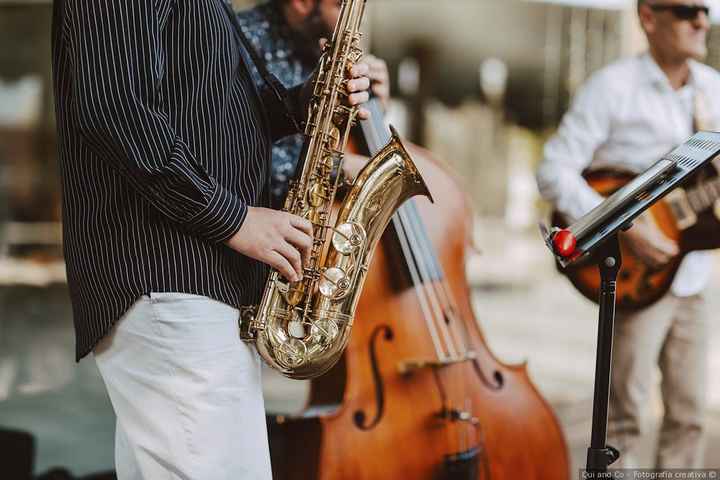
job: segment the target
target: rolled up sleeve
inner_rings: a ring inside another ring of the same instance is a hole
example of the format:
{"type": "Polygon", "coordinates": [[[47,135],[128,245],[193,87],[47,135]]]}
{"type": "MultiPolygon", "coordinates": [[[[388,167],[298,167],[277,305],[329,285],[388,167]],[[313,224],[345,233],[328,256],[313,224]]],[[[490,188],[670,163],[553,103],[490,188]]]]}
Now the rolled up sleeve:
{"type": "Polygon", "coordinates": [[[539,190],[543,198],[548,201],[560,212],[567,216],[570,221],[576,220],[602,202],[603,197],[593,190],[582,176],[583,171],[591,164],[595,151],[609,138],[611,121],[609,99],[604,86],[605,78],[595,76],[578,92],[569,110],[564,116],[557,132],[545,145],[543,159],[538,169],[536,177],[539,190]]]}

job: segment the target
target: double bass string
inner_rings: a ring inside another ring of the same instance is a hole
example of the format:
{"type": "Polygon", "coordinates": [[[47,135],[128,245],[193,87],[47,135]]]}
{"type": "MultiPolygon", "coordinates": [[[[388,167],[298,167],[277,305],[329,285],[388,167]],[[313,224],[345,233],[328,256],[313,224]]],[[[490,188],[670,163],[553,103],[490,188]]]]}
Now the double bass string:
{"type": "MultiPolygon", "coordinates": [[[[445,277],[436,254],[417,211],[415,201],[411,199],[398,209],[392,220],[411,278],[418,300],[439,360],[458,359],[456,340],[451,333],[450,325],[445,321],[446,315],[452,315],[451,321],[457,325],[453,314],[442,307],[435,280],[446,284],[445,277]],[[443,333],[445,348],[441,347],[438,329],[443,333]]],[[[381,150],[380,144],[388,143],[389,136],[377,103],[370,101],[371,120],[361,122],[369,150],[375,154],[381,150]]],[[[460,401],[455,407],[470,413],[472,409],[472,401],[465,383],[461,382],[460,401]]],[[[440,378],[440,372],[435,369],[433,371],[445,408],[453,409],[452,402],[448,405],[448,394],[440,378]]],[[[471,441],[471,433],[465,429],[461,429],[457,432],[459,444],[464,450],[468,449],[471,441]]],[[[445,411],[446,415],[453,415],[445,411]]]]}
{"type": "Polygon", "coordinates": [[[427,299],[420,287],[421,280],[416,265],[414,261],[413,254],[406,235],[404,233],[404,227],[402,222],[397,215],[393,217],[393,222],[397,236],[411,276],[412,283],[419,301],[420,307],[436,351],[437,360],[445,360],[449,355],[441,344],[441,342],[438,331],[433,319],[427,299]]]}
{"type": "Polygon", "coordinates": [[[403,230],[409,244],[412,252],[417,252],[415,265],[420,276],[419,286],[422,290],[425,297],[428,298],[432,307],[433,317],[433,324],[437,324],[443,335],[448,348],[448,352],[451,358],[456,358],[458,355],[457,346],[444,319],[445,318],[438,298],[432,286],[433,280],[428,269],[426,258],[426,249],[413,230],[412,213],[409,204],[414,203],[410,200],[400,208],[397,214],[403,227],[403,230]]]}
{"type": "MultiPolygon", "coordinates": [[[[457,357],[457,351],[460,346],[464,357],[468,354],[469,333],[465,324],[461,322],[462,333],[450,327],[449,322],[458,325],[457,310],[444,272],[421,218],[415,201],[411,199],[398,209],[392,220],[402,253],[405,259],[424,319],[434,345],[437,357],[440,361],[457,357]],[[440,328],[444,338],[444,349],[438,332],[440,328]],[[465,337],[462,341],[456,336],[465,337]]],[[[368,105],[371,115],[371,120],[360,121],[367,144],[372,154],[379,152],[390,139],[389,132],[383,121],[383,116],[377,100],[371,100],[368,105]]],[[[471,414],[473,403],[466,384],[462,381],[460,394],[461,400],[456,406],[471,414]]],[[[458,432],[459,444],[467,449],[471,442],[471,432],[461,428],[458,432]]],[[[433,370],[444,405],[449,409],[447,393],[439,376],[441,372],[433,370]]]]}
{"type": "Polygon", "coordinates": [[[457,353],[443,320],[438,321],[438,312],[439,306],[437,300],[430,295],[425,284],[426,276],[421,258],[422,254],[410,229],[409,223],[405,218],[408,208],[404,205],[398,209],[393,219],[394,226],[407,264],[411,274],[412,282],[425,317],[431,332],[437,332],[440,328],[444,338],[445,346],[438,360],[445,360],[449,357],[455,357],[457,353]]]}
{"type": "MultiPolygon", "coordinates": [[[[448,354],[443,346],[427,300],[420,287],[421,282],[414,256],[405,232],[405,227],[398,214],[406,207],[402,205],[396,214],[391,218],[400,244],[401,249],[410,273],[413,285],[417,295],[424,319],[434,347],[437,360],[443,360],[447,358],[448,354]]],[[[377,100],[373,99],[365,105],[371,113],[371,119],[360,121],[366,142],[372,155],[382,150],[382,146],[390,140],[390,135],[382,121],[383,116],[377,100]]]]}
{"type": "MultiPolygon", "coordinates": [[[[414,272],[413,282],[427,323],[434,341],[439,341],[438,329],[444,338],[445,348],[440,350],[444,353],[438,357],[442,360],[458,357],[456,341],[452,336],[445,319],[442,307],[437,295],[431,288],[432,276],[428,271],[427,258],[435,267],[436,272],[441,273],[438,269],[439,264],[426,235],[424,238],[415,231],[413,219],[417,214],[414,208],[414,200],[410,199],[399,208],[393,219],[393,223],[400,241],[405,243],[407,248],[402,249],[412,276],[414,272]]],[[[373,98],[367,105],[371,113],[370,121],[362,121],[363,130],[369,147],[372,153],[378,153],[391,138],[389,131],[384,123],[378,100],[373,98]]]]}
{"type": "MultiPolygon", "coordinates": [[[[419,216],[414,200],[410,200],[400,207],[393,220],[398,236],[404,235],[405,247],[403,251],[409,270],[415,268],[416,277],[413,281],[425,319],[440,359],[458,356],[459,345],[463,346],[461,354],[467,354],[467,343],[453,337],[445,318],[457,324],[453,308],[444,308],[451,303],[445,294],[444,305],[437,290],[437,286],[433,280],[436,279],[445,286],[446,280],[441,266],[419,216]],[[444,338],[445,348],[439,348],[439,329],[444,338]]],[[[378,99],[373,99],[365,106],[371,113],[370,120],[361,121],[361,125],[368,148],[374,154],[380,151],[384,145],[390,141],[389,131],[383,121],[383,116],[378,99]]]]}
{"type": "MultiPolygon", "coordinates": [[[[405,255],[419,259],[418,263],[408,261],[408,265],[413,272],[413,282],[419,298],[430,297],[438,310],[439,305],[433,279],[423,258],[424,254],[434,253],[427,236],[417,236],[417,222],[419,218],[416,211],[411,210],[414,205],[414,200],[409,200],[406,206],[401,207],[396,215],[403,232],[402,235],[398,230],[398,237],[402,243],[411,244],[413,248],[408,251],[404,248],[405,255]],[[420,255],[412,256],[417,250],[420,255]],[[416,222],[412,222],[414,215],[416,222]],[[423,244],[423,237],[427,243],[423,244]]],[[[461,381],[461,396],[462,400],[457,406],[471,413],[472,400],[468,393],[466,384],[461,381]]],[[[470,433],[465,429],[460,429],[457,434],[462,450],[468,450],[470,443],[470,433]]],[[[433,314],[432,324],[440,323],[447,338],[450,334],[450,327],[444,320],[442,312],[439,317],[433,314]]],[[[452,340],[450,346],[452,350],[451,357],[458,358],[452,340]]],[[[443,399],[447,402],[447,396],[445,389],[440,387],[443,399]]],[[[440,385],[442,384],[436,372],[436,378],[440,385]]]]}
{"type": "MultiPolygon", "coordinates": [[[[454,325],[463,324],[457,320],[454,306],[447,282],[446,277],[419,213],[415,202],[408,202],[408,220],[412,228],[417,239],[415,243],[423,250],[423,255],[431,265],[432,272],[426,275],[426,287],[432,291],[432,296],[440,299],[443,321],[447,318],[448,322],[452,322],[454,325]]],[[[458,345],[454,346],[464,357],[469,353],[468,342],[468,334],[467,329],[460,334],[454,329],[450,327],[447,322],[443,322],[447,327],[450,333],[454,333],[454,340],[458,345]]]]}
{"type": "MultiPolygon", "coordinates": [[[[444,299],[447,307],[446,313],[450,319],[455,325],[459,325],[463,334],[456,334],[463,337],[459,340],[463,345],[464,352],[467,354],[473,349],[470,343],[470,332],[466,323],[462,321],[457,317],[458,313],[457,303],[448,283],[445,271],[433,248],[430,253],[432,257],[439,275],[439,287],[440,293],[437,295],[444,299]]],[[[416,217],[419,224],[418,229],[420,234],[424,236],[428,245],[432,245],[427,235],[427,230],[422,222],[422,218],[417,210],[417,204],[412,205],[416,212],[416,217]]],[[[432,286],[437,289],[438,285],[437,283],[432,286]]]]}

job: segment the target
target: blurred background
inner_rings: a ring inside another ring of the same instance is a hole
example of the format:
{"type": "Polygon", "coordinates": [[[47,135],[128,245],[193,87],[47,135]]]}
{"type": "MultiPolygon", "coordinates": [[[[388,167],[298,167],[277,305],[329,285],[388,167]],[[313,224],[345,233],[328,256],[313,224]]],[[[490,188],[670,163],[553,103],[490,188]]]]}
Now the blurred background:
{"type": "MultiPolygon", "coordinates": [[[[537,221],[547,217],[547,207],[540,202],[533,176],[545,140],[553,132],[577,88],[592,72],[623,55],[644,50],[644,39],[638,27],[633,0],[532,1],[514,0],[372,0],[366,19],[370,50],[390,64],[394,100],[388,117],[405,136],[430,149],[453,169],[474,206],[476,253],[468,260],[467,271],[478,319],[489,345],[502,360],[511,363],[528,361],[531,377],[556,410],[570,445],[574,469],[583,464],[590,431],[597,307],[580,297],[558,273],[537,232],[537,221]]],[[[25,433],[0,435],[0,466],[11,460],[25,462],[38,476],[59,467],[78,477],[112,469],[114,416],[93,360],[74,363],[74,334],[63,263],[50,60],[51,1],[37,0],[0,0],[0,430],[25,433]]],[[[306,389],[303,383],[282,381],[267,371],[266,399],[269,412],[294,412],[302,406],[306,389]]],[[[717,467],[720,450],[720,382],[711,382],[707,466],[717,467]]],[[[717,377],[720,367],[720,334],[712,333],[709,375],[717,377]]],[[[709,64],[720,68],[720,27],[711,29],[709,64]]],[[[720,305],[720,271],[719,267],[708,295],[716,312],[720,305]]],[[[647,408],[651,422],[660,412],[657,400],[647,408]]],[[[236,1],[236,8],[249,8],[255,1],[236,1]]]]}

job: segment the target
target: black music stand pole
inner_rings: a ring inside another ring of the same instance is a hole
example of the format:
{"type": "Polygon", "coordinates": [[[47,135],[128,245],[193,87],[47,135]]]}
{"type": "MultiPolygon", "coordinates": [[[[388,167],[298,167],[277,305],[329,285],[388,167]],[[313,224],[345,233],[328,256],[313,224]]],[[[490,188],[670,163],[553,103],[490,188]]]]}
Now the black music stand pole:
{"type": "Polygon", "coordinates": [[[598,267],[600,272],[601,280],[599,303],[599,317],[595,375],[591,443],[587,453],[587,461],[586,470],[593,473],[607,471],[607,467],[618,459],[620,454],[616,448],[606,445],[611,369],[612,350],[616,299],[616,280],[621,266],[622,260],[617,232],[615,233],[598,248],[598,267]]]}
{"type": "Polygon", "coordinates": [[[634,219],[674,189],[680,186],[712,161],[720,158],[720,132],[698,132],[606,199],[599,205],[567,228],[562,229],[555,227],[550,230],[541,223],[540,228],[545,242],[561,266],[565,267],[589,255],[597,255],[601,281],[599,317],[591,442],[587,456],[587,471],[591,473],[607,473],[607,467],[620,457],[618,450],[606,444],[609,395],[615,310],[616,282],[622,261],[617,232],[629,228],[634,219]]]}

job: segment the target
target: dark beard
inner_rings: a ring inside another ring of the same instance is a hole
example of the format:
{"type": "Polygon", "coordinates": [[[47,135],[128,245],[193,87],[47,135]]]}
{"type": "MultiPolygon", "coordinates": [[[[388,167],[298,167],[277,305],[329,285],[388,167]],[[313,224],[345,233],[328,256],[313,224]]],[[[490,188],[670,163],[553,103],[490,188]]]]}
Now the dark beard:
{"type": "Polygon", "coordinates": [[[319,43],[321,38],[331,39],[333,33],[325,24],[320,13],[319,0],[312,11],[297,29],[292,29],[292,43],[295,48],[296,52],[301,58],[304,63],[315,65],[318,61],[321,55],[321,51],[319,43]]]}

